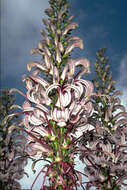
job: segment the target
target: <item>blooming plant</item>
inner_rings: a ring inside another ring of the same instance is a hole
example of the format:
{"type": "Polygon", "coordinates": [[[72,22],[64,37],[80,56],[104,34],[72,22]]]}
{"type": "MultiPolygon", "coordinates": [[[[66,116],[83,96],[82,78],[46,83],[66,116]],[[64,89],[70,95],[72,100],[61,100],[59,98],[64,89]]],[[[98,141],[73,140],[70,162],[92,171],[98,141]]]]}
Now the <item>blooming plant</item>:
{"type": "Polygon", "coordinates": [[[24,168],[27,163],[27,158],[28,154],[25,152],[25,148],[26,140],[21,130],[21,125],[19,119],[15,118],[13,114],[14,99],[14,95],[9,95],[9,89],[4,89],[1,94],[0,99],[0,189],[3,190],[18,190],[22,189],[20,184],[17,180],[21,179],[23,176],[25,172],[24,173],[24,168]],[[11,115],[11,117],[7,116],[11,115]],[[5,122],[6,119],[6,124],[5,122]]]}
{"type": "Polygon", "coordinates": [[[41,62],[34,61],[27,64],[27,70],[32,73],[23,77],[27,90],[26,94],[16,89],[11,89],[10,94],[16,91],[24,96],[25,100],[22,106],[14,106],[22,111],[14,113],[14,115],[24,114],[23,119],[24,130],[27,135],[26,151],[33,160],[33,171],[36,163],[42,159],[48,162],[40,171],[31,186],[31,190],[34,189],[34,185],[39,175],[43,172],[44,176],[42,182],[41,190],[71,190],[78,189],[78,185],[87,190],[94,186],[98,189],[110,190],[112,189],[116,190],[120,189],[126,178],[126,137],[127,115],[120,103],[119,98],[116,98],[117,92],[113,93],[114,90],[111,72],[109,75],[109,66],[106,67],[107,59],[103,57],[104,50],[100,50],[97,54],[97,61],[95,65],[97,73],[99,77],[92,82],[82,78],[84,74],[90,74],[90,63],[86,58],[73,59],[70,57],[71,51],[75,48],[83,49],[83,42],[78,36],[71,36],[71,31],[77,27],[77,23],[73,22],[73,16],[69,16],[69,5],[67,0],[49,0],[50,7],[44,11],[49,19],[42,19],[46,29],[40,31],[43,37],[35,48],[31,49],[31,54],[38,54],[42,56],[41,62]],[[78,152],[82,161],[86,164],[84,175],[90,180],[84,184],[82,180],[81,172],[76,170],[74,159],[78,152]],[[75,134],[76,130],[82,132],[81,136],[77,138],[75,134]],[[93,92],[93,83],[95,84],[96,92],[93,92]],[[123,111],[115,114],[116,109],[123,111]],[[47,179],[49,184],[45,185],[47,179]]]}
{"type": "MultiPolygon", "coordinates": [[[[66,0],[50,0],[49,2],[51,7],[45,10],[49,20],[43,19],[43,23],[45,24],[48,34],[43,30],[40,31],[43,37],[43,38],[38,44],[37,48],[31,50],[32,55],[36,53],[42,55],[42,61],[40,62],[35,61],[28,63],[27,67],[28,71],[32,70],[32,74],[23,77],[23,81],[25,82],[27,90],[26,94],[21,93],[26,99],[22,107],[18,106],[24,114],[23,122],[25,126],[25,131],[27,134],[27,140],[26,151],[33,159],[38,160],[44,158],[49,162],[41,169],[40,173],[43,172],[44,176],[41,189],[66,189],[70,190],[76,188],[80,178],[80,174],[74,169],[74,156],[76,149],[76,139],[73,135],[73,130],[77,122],[79,123],[79,127],[87,122],[87,118],[92,110],[92,105],[90,98],[93,93],[93,83],[87,80],[81,79],[82,75],[86,73],[90,73],[90,62],[86,59],[82,58],[74,60],[70,58],[70,52],[75,48],[83,49],[83,42],[79,37],[73,36],[70,37],[71,30],[75,29],[78,25],[74,22],[72,22],[73,16],[69,17],[68,9],[69,5],[66,0]],[[45,187],[46,176],[49,180],[49,187],[45,187]],[[77,69],[79,66],[79,72],[77,69]]],[[[9,92],[18,91],[19,90],[13,89],[9,92]]],[[[36,180],[36,178],[31,188],[32,189],[36,180]]]]}
{"type": "Polygon", "coordinates": [[[114,86],[115,82],[112,79],[112,72],[109,71],[111,66],[107,65],[108,58],[104,56],[106,49],[104,48],[99,50],[98,49],[95,65],[97,76],[93,81],[95,85],[96,89],[96,93],[101,93],[107,95],[107,96],[94,97],[93,104],[94,110],[92,114],[89,118],[89,123],[93,126],[93,130],[85,132],[79,142],[83,150],[80,157],[85,164],[86,165],[85,169],[85,173],[88,177],[89,181],[86,189],[90,189],[90,187],[94,186],[98,189],[111,190],[118,190],[122,189],[127,186],[126,180],[127,178],[127,112],[125,112],[125,107],[121,104],[118,95],[122,94],[119,90],[116,91],[114,86]],[[84,151],[89,149],[89,153],[84,151]]]}

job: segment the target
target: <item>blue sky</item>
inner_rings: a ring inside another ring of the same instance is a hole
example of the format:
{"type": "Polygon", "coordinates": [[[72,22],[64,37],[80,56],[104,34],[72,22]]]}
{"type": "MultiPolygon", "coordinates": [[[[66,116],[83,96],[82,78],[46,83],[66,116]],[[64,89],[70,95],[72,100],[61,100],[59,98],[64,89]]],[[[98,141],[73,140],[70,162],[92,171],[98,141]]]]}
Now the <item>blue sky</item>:
{"type": "MultiPolygon", "coordinates": [[[[94,63],[96,56],[96,52],[99,48],[108,47],[107,53],[113,74],[113,79],[117,81],[116,87],[123,91],[122,102],[127,106],[127,62],[127,1],[125,0],[69,0],[72,5],[70,13],[75,16],[74,20],[79,24],[79,28],[73,33],[75,34],[83,39],[85,48],[83,51],[75,50],[72,55],[76,54],[76,57],[84,57],[90,60],[91,64],[91,69],[92,73],[90,77],[92,78],[94,74],[94,63]]],[[[49,7],[47,0],[1,0],[1,49],[0,82],[1,88],[18,88],[25,92],[25,87],[22,81],[22,76],[27,73],[26,66],[29,61],[40,60],[40,57],[30,55],[30,49],[35,47],[42,37],[40,33],[40,29],[43,28],[42,18],[45,17],[44,10],[45,8],[49,7]]],[[[20,105],[24,99],[22,97],[17,95],[17,101],[20,105]]],[[[24,188],[27,183],[24,180],[24,188]]]]}

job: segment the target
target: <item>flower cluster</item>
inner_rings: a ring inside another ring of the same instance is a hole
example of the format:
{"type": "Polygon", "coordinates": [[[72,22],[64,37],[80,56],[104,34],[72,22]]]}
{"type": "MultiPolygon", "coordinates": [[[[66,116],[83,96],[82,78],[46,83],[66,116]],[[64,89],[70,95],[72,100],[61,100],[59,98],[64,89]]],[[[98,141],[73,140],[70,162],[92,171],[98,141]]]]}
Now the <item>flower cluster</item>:
{"type": "Polygon", "coordinates": [[[0,189],[5,190],[5,189],[12,190],[10,189],[19,190],[21,189],[20,183],[16,180],[23,178],[24,174],[24,167],[26,166],[27,162],[27,156],[28,156],[25,151],[26,138],[24,136],[22,130],[21,132],[22,125],[21,127],[21,122],[14,119],[13,110],[14,99],[14,95],[9,95],[9,91],[10,90],[6,89],[2,91],[2,94],[0,98],[0,189]],[[7,117],[10,113],[11,117],[7,117]]]}
{"type": "Polygon", "coordinates": [[[88,145],[84,144],[83,149],[84,152],[81,157],[83,161],[86,165],[85,169],[85,173],[88,177],[89,181],[90,181],[87,186],[91,187],[92,186],[100,187],[100,189],[105,188],[109,189],[113,189],[114,188],[119,189],[122,184],[124,184],[124,182],[127,178],[127,151],[126,153],[127,147],[127,113],[125,112],[120,112],[113,118],[114,122],[114,125],[110,126],[102,126],[102,122],[96,122],[95,128],[96,129],[92,131],[84,134],[88,145]]]}
{"type": "MultiPolygon", "coordinates": [[[[32,184],[31,189],[32,190],[38,177],[42,172],[44,175],[41,190],[75,190],[79,184],[84,190],[81,173],[75,169],[74,159],[76,154],[80,153],[80,158],[85,164],[85,176],[89,179],[84,189],[89,190],[93,185],[99,190],[119,190],[124,185],[127,178],[127,118],[127,114],[118,97],[120,91],[115,91],[114,85],[115,81],[112,80],[112,72],[109,73],[109,65],[106,66],[108,59],[104,57],[105,49],[100,49],[97,53],[97,59],[95,63],[97,78],[93,79],[93,83],[89,80],[82,79],[83,75],[90,73],[90,62],[86,59],[82,58],[76,59],[70,59],[70,52],[76,48],[83,49],[83,42],[78,36],[70,36],[72,30],[79,26],[73,21],[73,16],[69,17],[69,5],[66,0],[49,0],[51,8],[44,10],[49,19],[42,19],[47,31],[40,29],[43,39],[37,44],[37,48],[31,49],[31,54],[38,54],[42,56],[42,61],[33,61],[27,64],[27,70],[32,73],[22,77],[27,89],[25,94],[16,89],[11,89],[10,92],[17,91],[26,98],[22,106],[13,105],[13,108],[19,108],[22,112],[17,112],[6,117],[4,122],[15,115],[24,114],[22,122],[24,126],[24,130],[27,134],[26,151],[33,160],[32,169],[35,173],[34,167],[37,162],[41,160],[48,162],[40,171],[32,184]],[[81,136],[77,138],[75,132],[82,132],[81,136]],[[46,177],[48,178],[49,186],[45,186],[46,177]],[[95,84],[96,89],[96,93],[93,93],[93,84],[95,84]]],[[[15,125],[8,129],[12,132],[15,125]]],[[[10,153],[9,157],[14,156],[10,153]]]]}
{"type": "Polygon", "coordinates": [[[106,60],[103,56],[106,49],[100,49],[98,52],[98,58],[95,64],[96,69],[100,77],[100,81],[98,83],[95,79],[97,89],[97,93],[101,92],[107,94],[107,97],[94,97],[94,110],[91,117],[89,119],[89,123],[93,126],[92,130],[88,132],[84,132],[84,137],[79,141],[82,145],[82,150],[81,157],[82,161],[86,164],[85,170],[85,174],[88,178],[89,181],[86,186],[86,189],[90,189],[93,185],[99,189],[104,189],[108,190],[113,189],[118,190],[122,188],[122,185],[126,186],[127,172],[127,114],[123,105],[121,105],[120,100],[117,95],[120,95],[121,91],[114,91],[114,81],[112,81],[111,73],[108,73],[109,67],[106,60]],[[101,76],[101,75],[105,75],[105,78],[101,76]]]}
{"type": "MultiPolygon", "coordinates": [[[[28,138],[30,142],[30,146],[35,152],[29,152],[31,155],[36,153],[35,149],[39,149],[39,143],[40,145],[40,152],[46,152],[51,153],[51,148],[39,141],[36,142],[36,146],[33,142],[36,135],[36,139],[44,138],[45,136],[50,137],[50,136],[55,136],[54,132],[50,123],[50,121],[54,121],[56,126],[63,127],[68,127],[68,125],[73,125],[78,122],[81,117],[86,117],[86,115],[89,115],[92,109],[92,104],[89,100],[89,98],[92,94],[93,90],[93,86],[91,82],[86,80],[80,79],[79,78],[75,79],[71,78],[73,77],[76,65],[83,65],[84,70],[89,70],[89,62],[85,59],[81,59],[77,60],[72,60],[67,63],[60,77],[59,76],[58,70],[56,66],[53,66],[53,78],[56,79],[54,83],[50,85],[48,82],[36,75],[39,72],[36,72],[40,65],[39,63],[33,62],[28,64],[29,70],[32,66],[36,68],[31,75],[25,78],[27,90],[27,96],[26,94],[27,101],[24,102],[23,107],[23,111],[26,113],[23,121],[26,129],[29,133],[28,138]],[[58,98],[54,100],[52,95],[54,92],[56,97],[58,98]],[[48,105],[54,105],[50,110],[48,105]],[[68,78],[72,80],[69,84],[68,78]],[[60,84],[60,80],[62,80],[62,84],[60,84]],[[70,67],[74,69],[70,69],[70,67]]],[[[37,158],[41,157],[40,153],[37,158]]]]}
{"type": "MultiPolygon", "coordinates": [[[[79,176],[74,169],[74,154],[76,145],[75,144],[76,140],[72,133],[78,122],[79,127],[87,123],[87,117],[91,114],[92,110],[91,96],[93,95],[93,84],[88,80],[81,79],[82,75],[90,73],[90,62],[86,59],[82,58],[78,59],[71,59],[70,56],[71,51],[75,48],[83,49],[83,42],[79,37],[73,36],[69,37],[71,30],[75,29],[78,25],[74,22],[72,22],[73,17],[69,17],[67,0],[61,1],[51,0],[50,2],[51,8],[45,10],[45,13],[49,16],[49,20],[43,19],[43,23],[45,24],[47,32],[43,30],[40,31],[44,38],[38,43],[37,48],[31,49],[31,55],[36,53],[42,56],[42,62],[34,61],[27,64],[27,68],[29,72],[32,70],[32,74],[23,76],[27,91],[25,94],[13,88],[10,92],[17,91],[25,97],[25,101],[22,107],[18,106],[24,115],[23,119],[23,123],[25,127],[25,131],[27,134],[27,139],[26,150],[30,157],[36,160],[45,159],[50,159],[51,162],[44,167],[40,172],[45,173],[42,186],[43,190],[46,176],[48,176],[50,185],[49,189],[66,189],[70,190],[77,186],[77,182],[79,181],[79,176]]],[[[31,188],[31,190],[36,180],[36,178],[31,188]]]]}

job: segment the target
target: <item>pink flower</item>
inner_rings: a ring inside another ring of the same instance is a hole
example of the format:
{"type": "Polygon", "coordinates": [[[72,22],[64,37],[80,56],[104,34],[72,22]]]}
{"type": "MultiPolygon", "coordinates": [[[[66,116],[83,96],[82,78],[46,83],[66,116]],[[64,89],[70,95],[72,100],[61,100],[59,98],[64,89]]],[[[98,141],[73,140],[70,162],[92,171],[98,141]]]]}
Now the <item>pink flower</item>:
{"type": "Polygon", "coordinates": [[[81,70],[78,76],[77,76],[78,78],[76,79],[80,79],[81,78],[83,74],[88,73],[89,75],[90,71],[90,63],[87,59],[81,58],[76,60],[70,59],[68,60],[67,64],[66,64],[62,73],[60,77],[62,80],[66,80],[64,79],[68,80],[73,79],[76,69],[77,66],[81,66],[81,70]]]}
{"type": "Polygon", "coordinates": [[[72,122],[73,123],[77,122],[79,120],[81,112],[85,109],[85,105],[87,109],[86,110],[87,113],[90,113],[92,108],[91,103],[87,103],[91,95],[93,90],[93,86],[91,82],[81,79],[79,80],[74,80],[72,84],[62,85],[58,84],[54,84],[48,87],[47,92],[48,95],[50,91],[54,89],[54,88],[58,90],[58,97],[57,102],[53,110],[51,110],[51,118],[55,121],[61,126],[65,126],[68,121],[72,122]],[[85,97],[81,98],[83,94],[84,96],[85,97]],[[72,118],[73,115],[73,120],[72,118]]]}
{"type": "Polygon", "coordinates": [[[76,29],[74,28],[78,27],[78,24],[74,22],[73,22],[69,24],[64,28],[63,32],[62,30],[62,35],[66,35],[67,34],[69,30],[76,29]]]}
{"type": "MultiPolygon", "coordinates": [[[[49,83],[37,75],[39,71],[33,72],[35,73],[31,75],[25,79],[28,91],[27,92],[27,98],[30,102],[34,104],[35,105],[32,109],[29,104],[29,106],[24,106],[25,108],[23,109],[29,109],[28,119],[31,124],[31,125],[38,126],[47,123],[46,118],[47,117],[48,121],[50,119],[56,121],[58,126],[66,126],[68,121],[72,123],[76,122],[80,119],[80,115],[83,111],[85,108],[85,113],[88,114],[90,113],[92,109],[92,105],[89,101],[91,94],[92,96],[93,90],[93,86],[91,82],[86,80],[80,79],[82,71],[79,75],[77,80],[72,78],[75,72],[76,66],[81,65],[83,69],[82,68],[83,72],[89,72],[89,67],[90,65],[88,60],[86,59],[79,59],[77,60],[69,60],[62,73],[60,77],[59,74],[58,70],[56,66],[53,66],[53,84],[50,85],[49,83]],[[46,106],[51,104],[52,103],[54,104],[53,100],[49,97],[49,93],[56,88],[56,90],[58,94],[58,96],[56,104],[55,104],[53,109],[50,112],[46,106]],[[71,83],[66,83],[64,82],[66,79],[70,79],[71,77],[72,79],[71,83]],[[63,85],[59,84],[59,79],[63,79],[63,85]],[[45,116],[46,113],[46,117],[45,116]]],[[[43,68],[39,63],[35,62],[28,64],[28,69],[30,70],[31,68],[36,66],[38,68],[43,70],[43,68]]]]}
{"type": "MultiPolygon", "coordinates": [[[[45,57],[45,63],[44,65],[37,62],[30,62],[27,66],[29,72],[33,67],[34,69],[31,75],[25,77],[24,80],[26,83],[27,92],[25,97],[26,99],[22,107],[23,112],[25,115],[23,120],[27,134],[28,143],[27,146],[27,150],[30,155],[35,158],[40,158],[43,154],[47,154],[51,152],[51,147],[44,143],[44,137],[54,136],[54,133],[52,129],[52,125],[50,124],[50,120],[54,121],[56,126],[65,127],[71,126],[69,124],[73,125],[79,122],[79,127],[84,127],[85,129],[86,122],[86,118],[84,121],[80,122],[81,117],[85,118],[91,113],[92,109],[92,103],[90,102],[90,98],[93,93],[93,85],[90,81],[86,80],[80,79],[84,73],[90,73],[90,64],[88,60],[83,58],[75,60],[69,59],[65,67],[60,75],[58,70],[56,66],[52,65],[49,59],[50,59],[49,53],[47,50],[46,45],[42,43],[42,47],[45,52],[44,59],[45,57]],[[52,84],[51,84],[38,75],[40,71],[49,72],[52,76],[52,84]],[[81,66],[81,70],[75,75],[77,66],[81,66]],[[55,99],[52,98],[52,94],[53,90],[56,94],[54,95],[55,99]],[[53,103],[53,108],[49,110],[49,106],[53,103]]],[[[76,27],[75,23],[70,24],[64,32],[66,33],[70,28],[76,27]]],[[[75,47],[75,43],[79,46],[82,44],[79,38],[73,43],[75,47]]],[[[70,51],[74,48],[70,46],[66,47],[71,49],[67,51],[70,51]]],[[[58,39],[56,37],[56,44],[58,43],[58,39]]],[[[48,43],[48,37],[47,40],[48,43]]]]}
{"type": "Polygon", "coordinates": [[[83,41],[79,39],[80,40],[77,40],[73,42],[68,45],[65,51],[65,54],[67,54],[71,52],[74,48],[78,48],[83,49],[84,45],[83,47],[83,41]]]}
{"type": "Polygon", "coordinates": [[[26,149],[27,153],[32,157],[30,158],[39,159],[43,157],[43,155],[47,155],[51,153],[52,153],[52,148],[51,150],[50,146],[45,144],[46,145],[41,145],[43,144],[36,142],[31,142],[33,141],[29,142],[26,146],[26,149]]]}

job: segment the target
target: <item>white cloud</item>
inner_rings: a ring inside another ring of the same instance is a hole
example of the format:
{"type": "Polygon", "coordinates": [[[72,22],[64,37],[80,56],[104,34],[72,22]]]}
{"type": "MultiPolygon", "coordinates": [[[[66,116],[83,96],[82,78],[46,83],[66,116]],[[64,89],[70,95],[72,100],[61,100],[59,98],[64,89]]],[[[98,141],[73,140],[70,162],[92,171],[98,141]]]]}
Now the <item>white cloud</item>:
{"type": "MultiPolygon", "coordinates": [[[[35,166],[36,173],[33,173],[32,168],[31,170],[32,162],[29,158],[27,166],[25,168],[25,172],[29,174],[29,177],[28,177],[25,175],[20,181],[20,183],[22,187],[22,189],[30,189],[36,177],[41,170],[44,166],[44,164],[47,164],[47,162],[41,161],[37,162],[37,164],[35,166]]],[[[36,181],[36,183],[34,185],[32,190],[39,190],[41,188],[43,180],[44,175],[45,174],[41,173],[36,181]]],[[[79,159],[78,156],[75,159],[75,165],[76,163],[75,168],[76,170],[82,172],[83,174],[84,170],[85,165],[83,164],[82,163],[79,159]]],[[[87,181],[85,177],[83,175],[82,177],[82,181],[85,182],[87,181]]],[[[48,185],[48,180],[46,180],[45,183],[45,185],[48,185]]],[[[78,190],[82,190],[81,186],[80,188],[79,186],[78,190]]]]}
{"type": "MultiPolygon", "coordinates": [[[[11,34],[12,37],[15,33],[15,30],[21,34],[24,27],[26,28],[27,27],[27,23],[29,22],[36,26],[37,25],[40,23],[41,23],[41,17],[44,16],[44,9],[48,7],[49,5],[47,0],[38,0],[38,2],[33,0],[13,0],[9,1],[4,1],[3,4],[3,9],[4,7],[2,18],[2,20],[3,18],[6,25],[7,23],[6,27],[10,30],[6,32],[11,34]]],[[[26,29],[29,30],[29,28],[26,29]]]]}
{"type": "Polygon", "coordinates": [[[1,49],[2,63],[1,65],[2,69],[2,73],[1,73],[3,78],[7,77],[12,77],[15,69],[17,76],[21,76],[21,72],[23,73],[26,69],[26,65],[29,60],[31,57],[29,53],[31,48],[35,47],[38,42],[41,38],[40,29],[43,27],[42,18],[45,17],[44,9],[50,6],[47,0],[40,0],[36,1],[32,0],[4,0],[6,1],[2,1],[1,26],[1,41],[1,49]]]}
{"type": "Polygon", "coordinates": [[[126,53],[120,63],[119,74],[119,76],[117,82],[117,88],[121,90],[123,93],[121,97],[121,101],[122,103],[126,108],[127,111],[127,55],[126,53]]]}
{"type": "MultiPolygon", "coordinates": [[[[29,177],[28,177],[25,175],[20,181],[20,183],[22,187],[22,189],[30,189],[36,177],[41,170],[41,169],[45,166],[43,165],[48,163],[44,161],[41,161],[37,162],[34,169],[36,170],[35,174],[32,170],[32,163],[31,159],[28,159],[28,163],[26,167],[25,168],[25,172],[28,173],[29,177]]],[[[38,177],[32,189],[33,190],[39,190],[41,187],[43,181],[43,177],[44,175],[42,172],[38,177]]],[[[44,184],[47,184],[47,180],[46,183],[44,184]]]]}
{"type": "Polygon", "coordinates": [[[123,87],[127,86],[126,82],[127,80],[127,55],[126,53],[121,61],[120,66],[120,68],[119,72],[120,71],[119,77],[119,81],[120,87],[122,84],[122,88],[123,87]]]}

